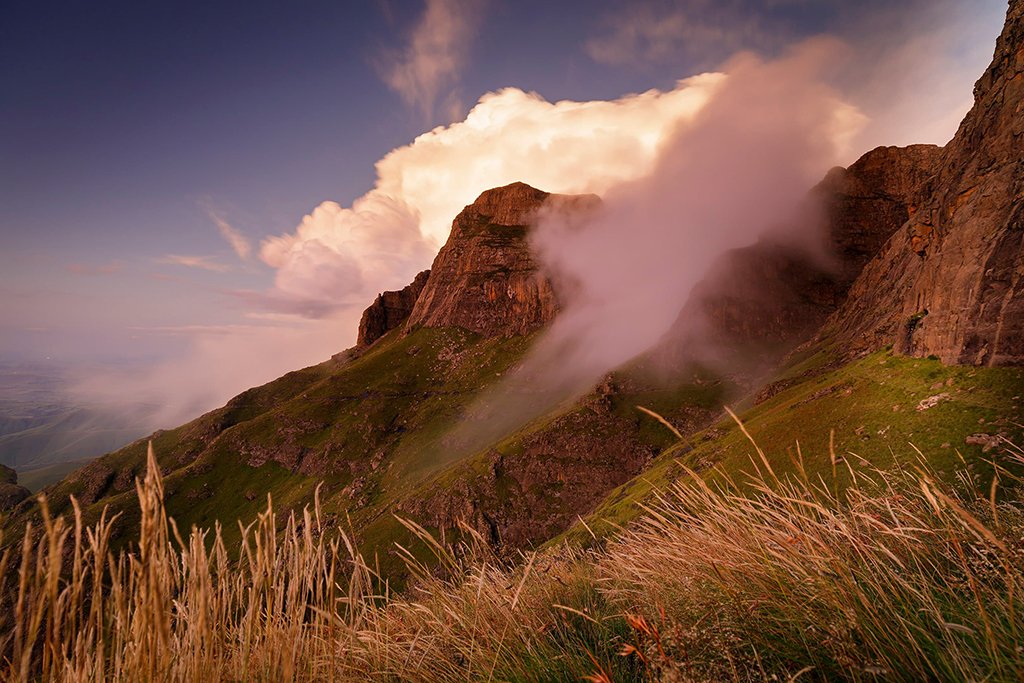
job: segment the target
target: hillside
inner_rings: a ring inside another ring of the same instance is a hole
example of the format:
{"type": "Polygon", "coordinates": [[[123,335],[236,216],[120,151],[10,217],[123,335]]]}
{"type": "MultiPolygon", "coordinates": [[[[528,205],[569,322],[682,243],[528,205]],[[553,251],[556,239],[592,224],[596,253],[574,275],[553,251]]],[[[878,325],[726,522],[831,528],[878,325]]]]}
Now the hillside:
{"type": "MultiPolygon", "coordinates": [[[[808,473],[832,473],[836,462],[862,459],[876,466],[913,464],[917,445],[940,473],[961,460],[978,472],[1011,441],[1020,439],[1021,343],[1020,235],[1022,6],[1013,4],[992,66],[978,83],[974,108],[948,147],[878,148],[845,169],[833,169],[808,196],[822,210],[806,245],[776,236],[723,256],[688,302],[680,302],[680,322],[656,348],[606,376],[593,390],[481,448],[460,442],[455,426],[472,418],[470,407],[517,364],[560,309],[560,284],[541,271],[527,236],[540,208],[579,213],[601,210],[599,198],[555,196],[521,183],[489,190],[455,217],[450,235],[431,267],[403,290],[382,293],[362,315],[358,345],[325,362],[247,391],[189,424],[150,437],[165,479],[168,512],[181,527],[223,525],[228,543],[239,533],[233,521],[253,519],[271,496],[278,510],[298,510],[311,501],[317,485],[326,521],[353,529],[362,549],[396,568],[394,542],[411,540],[397,513],[438,532],[466,525],[503,554],[549,542],[584,517],[603,532],[632,517],[651,491],[674,482],[684,465],[709,476],[736,476],[749,464],[750,448],[723,414],[724,405],[738,406],[750,429],[764,438],[778,472],[793,472],[794,458],[779,459],[799,441],[808,473]],[[679,439],[640,407],[658,412],[684,439],[679,439]]],[[[115,544],[134,537],[139,517],[134,481],[146,470],[146,439],[88,464],[45,491],[53,512],[69,513],[72,495],[83,505],[86,520],[95,520],[106,505],[123,515],[115,531],[115,544]]],[[[14,507],[11,524],[18,526],[37,513],[32,500],[14,507]]]]}

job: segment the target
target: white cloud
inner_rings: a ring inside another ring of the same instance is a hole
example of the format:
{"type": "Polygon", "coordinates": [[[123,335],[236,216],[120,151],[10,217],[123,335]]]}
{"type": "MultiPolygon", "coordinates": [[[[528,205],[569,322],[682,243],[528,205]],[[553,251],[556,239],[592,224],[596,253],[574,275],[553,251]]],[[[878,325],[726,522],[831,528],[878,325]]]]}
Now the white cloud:
{"type": "MultiPolygon", "coordinates": [[[[401,52],[388,56],[380,68],[385,83],[409,105],[418,108],[427,120],[432,118],[439,99],[447,88],[455,83],[467,59],[468,50],[482,14],[483,0],[426,0],[425,11],[409,37],[409,43],[401,52]]],[[[448,110],[459,107],[453,93],[448,92],[448,110]]]]}
{"type": "Polygon", "coordinates": [[[722,79],[719,75],[708,74],[680,81],[675,89],[665,92],[653,90],[608,101],[550,103],[536,94],[510,88],[483,96],[463,121],[422,134],[410,144],[392,151],[377,163],[377,186],[347,208],[326,201],[305,218],[293,233],[264,240],[260,254],[263,261],[277,270],[274,290],[261,298],[266,307],[317,316],[346,305],[365,306],[378,291],[405,286],[419,270],[428,267],[439,246],[447,239],[453,217],[484,190],[519,180],[554,193],[602,192],[649,171],[661,146],[674,130],[696,114],[722,79]]]}
{"type": "Polygon", "coordinates": [[[662,146],[649,172],[608,189],[601,206],[580,230],[577,221],[566,224],[564,212],[543,213],[533,233],[533,245],[545,266],[573,288],[562,300],[563,309],[533,347],[529,356],[475,407],[471,418],[461,422],[450,440],[471,452],[490,444],[577,393],[589,389],[602,375],[655,345],[672,324],[689,295],[716,259],[728,250],[752,244],[760,236],[781,226],[801,226],[801,240],[812,247],[818,243],[807,224],[799,220],[810,187],[849,152],[849,144],[865,119],[821,80],[822,69],[836,62],[843,49],[835,41],[817,40],[802,44],[779,59],[765,62],[749,54],[738,57],[724,67],[728,76],[694,120],[676,128],[662,146]]]}
{"type": "Polygon", "coordinates": [[[324,202],[307,215],[292,234],[269,238],[263,242],[260,254],[263,261],[277,270],[274,291],[269,295],[286,311],[292,303],[296,309],[312,311],[317,317],[335,308],[367,305],[377,291],[404,286],[416,272],[430,262],[438,247],[421,233],[416,212],[399,199],[376,189],[356,200],[351,208],[344,208],[334,202],[324,202]]]}

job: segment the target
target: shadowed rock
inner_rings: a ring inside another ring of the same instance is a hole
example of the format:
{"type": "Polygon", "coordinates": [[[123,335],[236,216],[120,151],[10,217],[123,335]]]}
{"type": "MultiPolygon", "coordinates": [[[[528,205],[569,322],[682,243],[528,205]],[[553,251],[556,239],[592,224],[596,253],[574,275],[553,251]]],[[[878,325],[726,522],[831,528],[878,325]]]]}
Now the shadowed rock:
{"type": "Polygon", "coordinates": [[[1024,246],[1024,0],[1012,0],[992,63],[975,86],[975,103],[951,142],[945,147],[937,173],[929,182],[921,202],[854,283],[847,301],[830,319],[824,333],[851,349],[874,349],[892,343],[897,351],[918,356],[934,354],[947,363],[986,365],[1024,365],[1024,287],[1022,257],[1024,246]]]}
{"type": "Polygon", "coordinates": [[[8,511],[12,509],[25,499],[31,496],[31,492],[26,488],[19,485],[16,472],[12,469],[0,464],[0,512],[8,511]]]}
{"type": "Polygon", "coordinates": [[[419,272],[411,283],[401,290],[382,292],[364,312],[359,323],[357,342],[357,346],[362,347],[368,346],[388,332],[403,325],[412,312],[416,302],[427,281],[430,270],[419,272]]]}

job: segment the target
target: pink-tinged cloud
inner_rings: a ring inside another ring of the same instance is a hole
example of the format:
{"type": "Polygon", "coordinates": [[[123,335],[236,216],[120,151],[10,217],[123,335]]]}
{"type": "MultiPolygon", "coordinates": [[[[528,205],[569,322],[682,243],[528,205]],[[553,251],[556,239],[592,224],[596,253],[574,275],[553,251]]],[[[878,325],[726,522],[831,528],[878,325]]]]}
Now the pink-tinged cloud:
{"type": "Polygon", "coordinates": [[[184,255],[170,254],[162,257],[157,260],[158,263],[166,264],[198,269],[213,272],[223,273],[230,271],[230,266],[216,261],[213,257],[197,255],[184,255]]]}
{"type": "Polygon", "coordinates": [[[455,85],[468,57],[468,52],[482,16],[484,0],[426,0],[424,13],[409,35],[407,44],[402,50],[385,56],[379,67],[384,82],[401,97],[406,104],[419,110],[427,121],[433,118],[439,101],[447,96],[449,112],[458,107],[451,88],[455,85]]]}
{"type": "Polygon", "coordinates": [[[100,276],[116,274],[124,271],[124,264],[117,262],[101,265],[93,265],[77,263],[69,264],[66,268],[67,272],[77,275],[86,276],[100,276]]]}
{"type": "Polygon", "coordinates": [[[252,246],[248,238],[243,235],[242,232],[233,226],[218,212],[211,208],[207,207],[206,212],[211,221],[214,223],[224,240],[228,243],[240,260],[247,261],[250,259],[252,252],[252,246]]]}
{"type": "Polygon", "coordinates": [[[426,268],[447,236],[454,216],[484,190],[519,180],[553,192],[601,192],[649,171],[660,148],[674,129],[696,115],[722,79],[711,73],[681,81],[670,91],[653,90],[609,101],[551,103],[536,94],[510,88],[483,96],[463,121],[425,133],[406,146],[394,150],[377,163],[377,186],[348,208],[326,201],[305,217],[294,232],[263,241],[260,258],[276,270],[274,289],[267,293],[246,295],[272,310],[319,316],[347,305],[365,306],[379,291],[404,287],[420,269],[426,268]]]}

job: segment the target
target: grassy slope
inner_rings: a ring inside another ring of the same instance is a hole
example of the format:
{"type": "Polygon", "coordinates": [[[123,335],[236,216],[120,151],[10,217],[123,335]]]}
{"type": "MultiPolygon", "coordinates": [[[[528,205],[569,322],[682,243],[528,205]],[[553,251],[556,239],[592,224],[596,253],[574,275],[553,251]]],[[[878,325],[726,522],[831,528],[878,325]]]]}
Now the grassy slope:
{"type": "MultiPolygon", "coordinates": [[[[390,503],[447,465],[435,441],[446,432],[472,397],[519,358],[531,339],[487,340],[460,330],[423,330],[404,337],[393,333],[363,355],[347,363],[332,361],[298,371],[239,395],[227,405],[181,427],[153,435],[153,443],[166,479],[168,510],[182,528],[223,522],[228,540],[238,535],[234,519],[251,520],[266,504],[267,493],[272,494],[276,509],[298,508],[311,501],[317,483],[323,481],[324,511],[341,519],[348,513],[357,526],[388,513],[390,503]],[[298,467],[286,467],[258,453],[273,454],[284,449],[299,453],[298,467]],[[375,467],[368,465],[380,452],[386,454],[375,467]]],[[[144,471],[145,439],[104,457],[46,491],[55,512],[69,511],[69,495],[87,499],[91,482],[105,472],[110,479],[119,473],[127,483],[144,471]]],[[[108,487],[100,500],[86,509],[86,519],[94,519],[104,504],[124,514],[118,534],[131,538],[137,518],[134,488],[108,487]]],[[[390,538],[381,538],[382,545],[390,545],[390,538]]]]}
{"type": "MultiPolygon", "coordinates": [[[[324,514],[336,523],[353,529],[369,556],[379,552],[384,568],[396,563],[392,547],[413,540],[392,514],[401,502],[487,475],[490,451],[466,458],[445,447],[443,439],[473,399],[520,359],[533,338],[485,339],[464,331],[421,329],[405,337],[393,332],[361,356],[347,362],[333,361],[292,373],[244,393],[225,406],[177,429],[157,433],[152,440],[166,478],[169,513],[183,529],[222,522],[229,545],[238,535],[236,519],[252,520],[272,495],[277,510],[298,509],[310,502],[320,481],[324,514]]],[[[810,476],[832,477],[828,435],[834,430],[837,453],[852,452],[877,465],[913,461],[912,443],[930,456],[934,469],[948,470],[959,452],[972,461],[983,459],[982,447],[963,443],[968,434],[1004,432],[1013,438],[1020,434],[1019,396],[1024,390],[1020,369],[946,368],[936,361],[875,354],[835,370],[825,352],[800,359],[777,378],[793,385],[757,406],[744,399],[734,403],[779,475],[795,470],[789,455],[798,438],[810,476]],[[951,397],[926,411],[914,410],[920,400],[946,392],[951,397]]],[[[649,369],[640,361],[614,374],[607,414],[593,413],[589,397],[543,417],[495,446],[500,453],[517,458],[537,435],[570,427],[586,431],[590,443],[599,443],[609,428],[632,430],[637,442],[662,453],[641,476],[610,493],[587,520],[591,529],[604,536],[636,516],[640,502],[681,475],[683,465],[716,477],[712,465],[733,476],[751,468],[749,443],[727,418],[678,444],[668,430],[636,409],[642,405],[663,414],[686,434],[725,401],[736,401],[737,387],[699,369],[674,384],[652,383],[649,369]]],[[[125,538],[135,534],[138,514],[132,482],[145,463],[145,440],[100,459],[83,472],[106,472],[109,480],[121,475],[121,487],[108,486],[103,498],[85,510],[93,520],[105,504],[124,514],[118,532],[125,538]]],[[[79,472],[46,491],[56,512],[68,511],[68,495],[88,498],[90,479],[79,472]]],[[[512,507],[523,493],[514,482],[499,482],[486,493],[485,505],[512,507]]],[[[539,494],[558,512],[558,481],[539,494]]],[[[581,540],[588,534],[578,526],[567,534],[581,540]]]]}
{"type": "MultiPolygon", "coordinates": [[[[991,471],[987,462],[998,455],[998,449],[985,452],[983,446],[964,442],[972,434],[1001,434],[1020,444],[1024,433],[1020,399],[1024,392],[1024,370],[1015,368],[946,367],[936,360],[901,357],[885,351],[872,354],[836,369],[830,366],[829,354],[822,352],[801,360],[779,377],[796,382],[768,400],[741,412],[742,420],[780,478],[797,473],[796,445],[798,441],[805,469],[811,478],[833,482],[829,440],[834,433],[834,451],[856,469],[860,458],[882,469],[893,465],[914,466],[918,449],[927,455],[930,467],[940,474],[952,472],[961,455],[978,472],[991,471]],[[924,411],[916,410],[922,399],[946,393],[949,398],[924,411]]],[[[752,445],[730,418],[724,418],[712,427],[696,434],[662,454],[643,475],[612,492],[585,521],[600,538],[637,517],[643,504],[690,468],[713,480],[725,475],[738,479],[754,469],[752,458],[757,457],[752,445]]],[[[565,535],[572,540],[586,541],[590,534],[579,524],[565,535]]],[[[841,459],[836,468],[840,486],[849,482],[849,471],[841,459]]]]}

